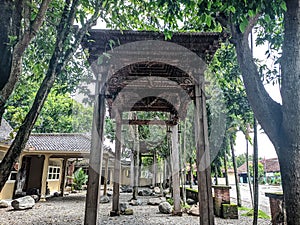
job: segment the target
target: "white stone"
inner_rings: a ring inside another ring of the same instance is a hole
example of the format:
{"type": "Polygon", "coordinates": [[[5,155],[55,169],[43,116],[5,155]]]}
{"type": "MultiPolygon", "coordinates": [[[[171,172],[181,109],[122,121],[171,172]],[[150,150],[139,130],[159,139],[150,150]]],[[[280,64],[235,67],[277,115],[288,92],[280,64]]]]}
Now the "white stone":
{"type": "Polygon", "coordinates": [[[156,194],[160,194],[161,192],[160,188],[159,187],[155,187],[154,190],[154,191],[156,194]]]}
{"type": "Polygon", "coordinates": [[[9,206],[7,202],[3,200],[1,200],[0,203],[0,208],[7,208],[9,206]]]}
{"type": "Polygon", "coordinates": [[[17,210],[21,210],[28,209],[32,208],[35,204],[35,200],[30,196],[26,196],[19,198],[12,201],[11,204],[12,207],[17,210]]]}
{"type": "Polygon", "coordinates": [[[107,196],[101,196],[100,198],[100,202],[101,204],[108,203],[110,202],[110,198],[107,196]]]}

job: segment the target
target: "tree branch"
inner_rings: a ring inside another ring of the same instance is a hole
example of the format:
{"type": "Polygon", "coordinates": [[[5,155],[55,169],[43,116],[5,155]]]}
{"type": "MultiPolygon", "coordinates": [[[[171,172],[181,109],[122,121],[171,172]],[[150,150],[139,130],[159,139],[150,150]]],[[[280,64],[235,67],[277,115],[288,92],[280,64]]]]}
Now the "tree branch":
{"type": "Polygon", "coordinates": [[[243,81],[246,89],[247,97],[257,119],[264,130],[267,133],[276,148],[279,144],[278,142],[279,138],[280,127],[282,122],[282,109],[281,105],[273,100],[266,91],[262,82],[259,75],[257,67],[252,56],[251,50],[250,50],[248,38],[245,38],[244,34],[240,33],[239,35],[235,33],[236,45],[237,58],[239,63],[243,78],[243,81]]]}
{"type": "MultiPolygon", "coordinates": [[[[5,105],[7,100],[13,91],[18,78],[21,74],[22,68],[22,57],[24,53],[30,42],[36,34],[40,27],[41,27],[46,11],[51,0],[43,0],[39,9],[39,11],[34,21],[33,22],[31,27],[25,31],[23,35],[20,39],[16,44],[13,51],[12,57],[12,61],[10,74],[8,79],[2,90],[0,92],[0,119],[1,119],[5,109],[5,105]]],[[[13,22],[16,23],[16,21],[13,22]]]]}
{"type": "Polygon", "coordinates": [[[244,33],[244,37],[247,38],[249,37],[249,35],[251,32],[253,28],[257,23],[258,20],[261,15],[261,13],[259,13],[254,16],[255,17],[250,18],[247,26],[244,33]]]}

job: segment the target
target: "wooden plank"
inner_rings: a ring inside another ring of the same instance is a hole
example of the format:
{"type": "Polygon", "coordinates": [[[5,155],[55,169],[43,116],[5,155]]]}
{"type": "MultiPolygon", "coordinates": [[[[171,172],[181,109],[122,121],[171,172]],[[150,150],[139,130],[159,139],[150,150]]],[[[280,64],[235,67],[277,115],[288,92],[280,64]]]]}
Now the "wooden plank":
{"type": "Polygon", "coordinates": [[[122,120],[122,124],[135,125],[164,125],[173,124],[173,122],[168,120],[164,121],[165,120],[139,120],[135,119],[137,120],[131,119],[133,120],[122,120]]]}
{"type": "Polygon", "coordinates": [[[110,216],[119,216],[120,214],[119,202],[120,192],[120,182],[121,162],[121,134],[122,136],[121,128],[122,126],[120,118],[120,116],[119,112],[117,116],[116,114],[116,131],[115,148],[115,152],[114,171],[114,175],[113,192],[112,211],[110,212],[110,216]]]}
{"type": "Polygon", "coordinates": [[[89,164],[89,174],[87,192],[85,211],[85,218],[84,225],[94,225],[98,223],[98,212],[99,202],[100,194],[99,196],[100,184],[101,170],[102,166],[103,146],[104,129],[105,113],[105,90],[103,89],[97,98],[95,103],[94,110],[93,122],[92,133],[92,139],[90,155],[89,164]]]}
{"type": "Polygon", "coordinates": [[[172,136],[172,151],[171,160],[173,168],[172,173],[173,190],[174,206],[173,215],[177,215],[182,216],[182,214],[180,202],[181,198],[180,197],[180,187],[179,168],[179,160],[178,141],[178,125],[174,125],[176,126],[171,126],[172,136]]]}

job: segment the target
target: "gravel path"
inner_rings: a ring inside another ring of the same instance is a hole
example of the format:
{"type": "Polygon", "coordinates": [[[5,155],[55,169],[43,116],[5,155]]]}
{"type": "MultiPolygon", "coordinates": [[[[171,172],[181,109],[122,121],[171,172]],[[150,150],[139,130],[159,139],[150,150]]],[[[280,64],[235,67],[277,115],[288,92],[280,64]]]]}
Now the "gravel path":
{"type": "MultiPolygon", "coordinates": [[[[38,202],[32,209],[23,211],[15,211],[11,207],[4,209],[0,209],[0,225],[37,224],[35,225],[52,224],[64,225],[71,224],[83,224],[84,217],[85,193],[81,193],[77,194],[72,194],[63,198],[59,197],[53,198],[45,202],[38,202]]],[[[199,224],[199,218],[185,214],[181,217],[176,217],[159,213],[158,206],[150,206],[146,205],[147,199],[150,197],[140,197],[144,204],[140,206],[131,206],[134,211],[134,215],[129,216],[109,217],[109,212],[111,209],[111,204],[100,204],[100,215],[99,224],[114,225],[118,224],[127,225],[193,225],[199,224]]],[[[252,219],[241,215],[238,220],[226,220],[218,218],[215,219],[217,225],[248,225],[252,224],[252,219]]],[[[131,198],[131,194],[121,194],[120,201],[122,202],[126,202],[131,198]]],[[[269,225],[271,221],[267,220],[259,220],[258,225],[269,225]]]]}

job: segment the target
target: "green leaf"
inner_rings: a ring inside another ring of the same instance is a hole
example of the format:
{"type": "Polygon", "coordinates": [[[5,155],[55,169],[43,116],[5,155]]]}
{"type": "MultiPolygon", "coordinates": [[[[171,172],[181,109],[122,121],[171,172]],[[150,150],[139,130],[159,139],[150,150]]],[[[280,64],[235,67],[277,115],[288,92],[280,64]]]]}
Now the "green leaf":
{"type": "Polygon", "coordinates": [[[208,27],[211,27],[211,24],[212,20],[211,16],[206,14],[205,18],[205,22],[208,27]]]}
{"type": "Polygon", "coordinates": [[[240,22],[239,28],[242,33],[245,32],[246,28],[248,24],[248,20],[245,18],[244,17],[241,23],[240,22]]]}
{"type": "Polygon", "coordinates": [[[287,11],[287,9],[285,1],[282,1],[280,5],[281,8],[285,11],[287,11]]]}

